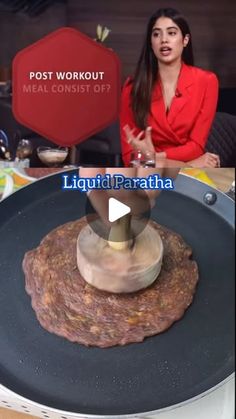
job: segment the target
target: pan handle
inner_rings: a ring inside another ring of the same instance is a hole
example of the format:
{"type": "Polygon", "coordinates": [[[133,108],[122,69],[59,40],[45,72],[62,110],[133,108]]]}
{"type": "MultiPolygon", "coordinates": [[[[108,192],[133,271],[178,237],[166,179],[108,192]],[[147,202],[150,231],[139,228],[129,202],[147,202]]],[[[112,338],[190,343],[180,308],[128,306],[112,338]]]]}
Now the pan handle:
{"type": "Polygon", "coordinates": [[[235,201],[235,181],[233,181],[231,186],[230,188],[226,193],[227,197],[228,196],[235,201]]]}

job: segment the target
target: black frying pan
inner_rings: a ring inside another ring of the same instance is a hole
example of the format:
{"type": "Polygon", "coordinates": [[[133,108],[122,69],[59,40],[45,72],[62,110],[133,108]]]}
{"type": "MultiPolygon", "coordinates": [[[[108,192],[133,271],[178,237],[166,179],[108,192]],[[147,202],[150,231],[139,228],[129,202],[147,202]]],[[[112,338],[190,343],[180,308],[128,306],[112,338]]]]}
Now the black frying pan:
{"type": "Polygon", "coordinates": [[[61,175],[57,174],[41,180],[13,194],[0,204],[0,235],[1,239],[0,268],[0,381],[6,387],[27,398],[50,407],[83,414],[104,415],[118,415],[148,412],[181,403],[213,388],[232,374],[234,370],[234,233],[233,222],[234,202],[224,194],[216,192],[217,202],[210,206],[203,202],[205,191],[213,191],[210,187],[184,176],[179,176],[176,185],[177,191],[162,193],[152,213],[152,218],[181,234],[191,246],[200,271],[200,279],[194,301],[182,319],[174,324],[169,330],[159,335],[148,338],[142,343],[106,349],[90,348],[75,344],[47,332],[39,324],[31,307],[30,300],[24,289],[24,277],[21,267],[22,260],[26,251],[37,246],[44,235],[60,224],[84,216],[86,197],[78,191],[66,192],[61,190],[61,175]]]}

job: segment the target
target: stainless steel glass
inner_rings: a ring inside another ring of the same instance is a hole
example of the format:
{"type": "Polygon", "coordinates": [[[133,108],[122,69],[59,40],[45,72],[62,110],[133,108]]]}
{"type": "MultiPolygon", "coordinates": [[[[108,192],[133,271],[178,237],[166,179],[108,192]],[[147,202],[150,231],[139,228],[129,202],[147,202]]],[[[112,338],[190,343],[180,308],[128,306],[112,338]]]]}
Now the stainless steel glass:
{"type": "Polygon", "coordinates": [[[20,160],[24,160],[25,159],[31,155],[33,151],[33,146],[31,141],[26,139],[21,139],[18,144],[16,151],[16,158],[20,160]]]}

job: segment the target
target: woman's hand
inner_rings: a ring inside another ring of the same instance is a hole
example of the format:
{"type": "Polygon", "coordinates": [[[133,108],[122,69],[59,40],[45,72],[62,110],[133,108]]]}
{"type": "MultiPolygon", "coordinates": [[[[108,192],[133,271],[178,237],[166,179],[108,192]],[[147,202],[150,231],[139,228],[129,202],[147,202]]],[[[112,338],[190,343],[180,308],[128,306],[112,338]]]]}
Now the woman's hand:
{"type": "Polygon", "coordinates": [[[220,167],[220,159],[218,155],[211,153],[207,152],[198,158],[188,162],[191,167],[198,168],[209,168],[220,167]]]}
{"type": "MultiPolygon", "coordinates": [[[[180,161],[167,159],[166,152],[162,151],[163,152],[156,152],[152,140],[151,133],[152,127],[147,127],[145,131],[141,131],[136,137],[134,134],[135,129],[131,129],[127,124],[123,129],[124,129],[127,138],[127,142],[132,146],[134,150],[139,150],[144,156],[148,157],[153,156],[155,160],[155,167],[159,169],[165,169],[166,172],[168,168],[177,168],[176,174],[181,167],[185,167],[186,165],[184,162],[180,161]],[[142,138],[143,136],[144,134],[144,138],[142,138]]],[[[168,176],[168,174],[165,175],[168,176]]],[[[173,176],[176,177],[176,175],[173,176]]]]}
{"type": "Polygon", "coordinates": [[[148,156],[150,154],[155,154],[155,149],[152,141],[151,134],[151,127],[147,127],[145,131],[141,131],[136,137],[134,134],[135,129],[130,129],[129,125],[125,125],[123,129],[126,135],[127,141],[133,148],[135,150],[139,150],[143,154],[148,156]]]}

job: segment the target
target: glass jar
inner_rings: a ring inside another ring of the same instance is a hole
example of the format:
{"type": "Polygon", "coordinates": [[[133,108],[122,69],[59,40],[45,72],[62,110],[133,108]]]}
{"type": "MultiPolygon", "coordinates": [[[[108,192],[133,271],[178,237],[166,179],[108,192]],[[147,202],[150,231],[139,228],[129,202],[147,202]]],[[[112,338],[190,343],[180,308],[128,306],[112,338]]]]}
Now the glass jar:
{"type": "Polygon", "coordinates": [[[134,167],[155,168],[155,151],[151,152],[146,152],[144,153],[139,150],[133,150],[131,153],[131,155],[129,167],[134,167]]]}

